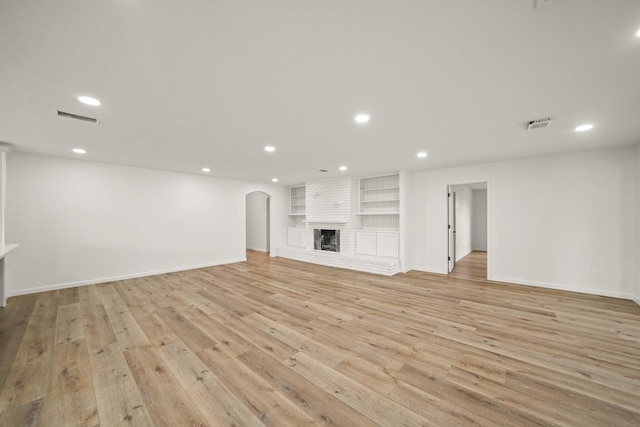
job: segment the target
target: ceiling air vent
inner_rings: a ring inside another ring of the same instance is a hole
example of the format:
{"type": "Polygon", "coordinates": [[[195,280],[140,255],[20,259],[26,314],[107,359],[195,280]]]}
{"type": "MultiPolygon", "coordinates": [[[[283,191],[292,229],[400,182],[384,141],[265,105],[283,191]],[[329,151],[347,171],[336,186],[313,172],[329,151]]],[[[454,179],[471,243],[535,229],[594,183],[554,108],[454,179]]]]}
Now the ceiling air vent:
{"type": "Polygon", "coordinates": [[[542,119],[535,120],[528,122],[527,129],[527,130],[531,130],[533,129],[547,127],[551,120],[551,118],[544,118],[542,119]]]}
{"type": "Polygon", "coordinates": [[[74,119],[93,123],[97,123],[98,120],[94,118],[74,114],[61,111],[58,110],[57,113],[58,116],[71,118],[74,119]]]}

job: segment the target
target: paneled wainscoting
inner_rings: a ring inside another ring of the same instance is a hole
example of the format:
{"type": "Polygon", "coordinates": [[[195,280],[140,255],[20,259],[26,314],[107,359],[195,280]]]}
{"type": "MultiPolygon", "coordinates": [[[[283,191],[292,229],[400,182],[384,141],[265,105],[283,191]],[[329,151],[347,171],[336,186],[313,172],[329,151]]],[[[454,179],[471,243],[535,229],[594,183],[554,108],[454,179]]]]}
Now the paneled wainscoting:
{"type": "Polygon", "coordinates": [[[247,262],[11,298],[7,307],[0,310],[0,426],[132,425],[154,426],[299,426],[304,425],[383,426],[640,426],[640,307],[631,301],[491,282],[468,273],[462,278],[412,272],[389,277],[322,266],[250,252],[247,262]]]}

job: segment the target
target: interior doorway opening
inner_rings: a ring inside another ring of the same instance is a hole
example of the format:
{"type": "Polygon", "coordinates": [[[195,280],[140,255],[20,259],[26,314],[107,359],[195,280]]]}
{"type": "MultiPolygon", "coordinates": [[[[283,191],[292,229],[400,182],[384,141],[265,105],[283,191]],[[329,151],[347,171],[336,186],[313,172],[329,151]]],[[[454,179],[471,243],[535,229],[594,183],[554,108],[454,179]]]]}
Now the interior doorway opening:
{"type": "Polygon", "coordinates": [[[260,191],[256,191],[247,194],[245,198],[246,202],[246,249],[270,253],[271,244],[270,239],[270,207],[271,195],[260,191]]]}
{"type": "Polygon", "coordinates": [[[470,255],[475,254],[473,264],[474,273],[483,272],[483,279],[488,279],[488,231],[489,227],[488,220],[488,185],[486,181],[459,184],[452,184],[447,186],[447,247],[446,261],[448,274],[453,274],[456,269],[456,264],[470,255]]]}

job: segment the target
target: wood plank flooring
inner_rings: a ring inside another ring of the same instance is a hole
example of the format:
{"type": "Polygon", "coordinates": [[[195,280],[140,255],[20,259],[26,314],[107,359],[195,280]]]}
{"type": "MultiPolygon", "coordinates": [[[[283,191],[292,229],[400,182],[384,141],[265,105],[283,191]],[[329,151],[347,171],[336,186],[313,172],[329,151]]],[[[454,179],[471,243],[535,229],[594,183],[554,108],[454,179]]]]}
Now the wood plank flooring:
{"type": "Polygon", "coordinates": [[[465,279],[486,281],[487,275],[487,251],[473,251],[459,261],[455,263],[453,271],[448,276],[449,278],[458,279],[465,279]]]}
{"type": "Polygon", "coordinates": [[[473,253],[457,265],[453,275],[445,276],[413,272],[387,277],[313,265],[249,251],[247,262],[12,298],[0,312],[0,426],[394,426],[640,426],[640,307],[631,301],[515,285],[487,282],[484,253],[473,253]]]}

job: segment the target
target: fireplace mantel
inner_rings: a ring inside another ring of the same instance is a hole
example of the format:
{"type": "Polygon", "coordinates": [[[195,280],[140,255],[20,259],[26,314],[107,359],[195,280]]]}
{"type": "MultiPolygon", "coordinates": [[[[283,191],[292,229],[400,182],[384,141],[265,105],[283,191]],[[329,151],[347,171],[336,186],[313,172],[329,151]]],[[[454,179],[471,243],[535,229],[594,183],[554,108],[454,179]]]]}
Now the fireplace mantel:
{"type": "Polygon", "coordinates": [[[303,220],[303,223],[310,224],[346,224],[347,222],[346,218],[336,218],[318,219],[314,219],[316,218],[312,219],[303,220]]]}

